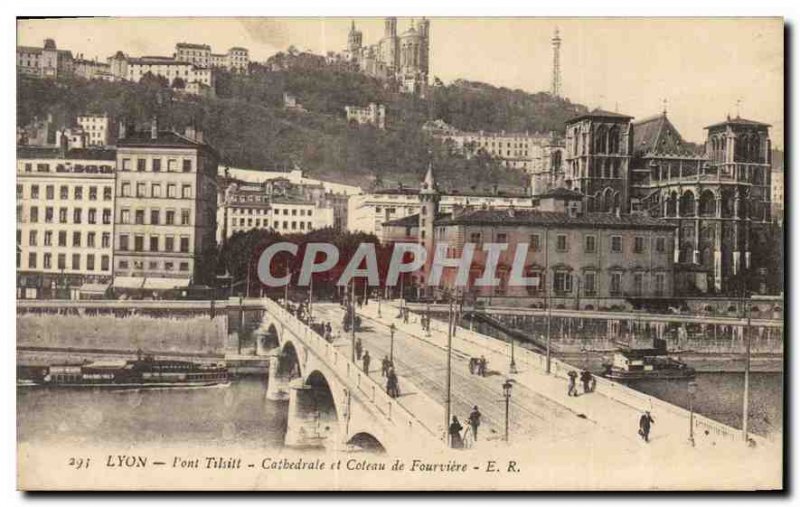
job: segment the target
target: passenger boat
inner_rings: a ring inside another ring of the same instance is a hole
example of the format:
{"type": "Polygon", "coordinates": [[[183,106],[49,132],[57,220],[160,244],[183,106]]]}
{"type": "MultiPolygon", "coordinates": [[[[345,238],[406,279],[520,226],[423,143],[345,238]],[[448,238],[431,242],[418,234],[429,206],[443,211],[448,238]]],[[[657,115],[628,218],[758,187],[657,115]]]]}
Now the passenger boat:
{"type": "Polygon", "coordinates": [[[90,387],[135,388],[203,387],[227,385],[230,379],[228,370],[224,363],[208,364],[177,360],[159,360],[149,356],[132,360],[117,360],[86,362],[81,364],[57,364],[35,368],[26,368],[28,374],[18,379],[18,386],[90,387]]]}
{"type": "Polygon", "coordinates": [[[638,349],[625,346],[621,347],[614,353],[612,361],[604,364],[605,369],[603,376],[610,379],[623,381],[632,380],[658,379],[669,380],[692,379],[696,376],[695,370],[680,360],[670,356],[666,347],[666,341],[655,339],[653,348],[642,348],[638,349]]]}

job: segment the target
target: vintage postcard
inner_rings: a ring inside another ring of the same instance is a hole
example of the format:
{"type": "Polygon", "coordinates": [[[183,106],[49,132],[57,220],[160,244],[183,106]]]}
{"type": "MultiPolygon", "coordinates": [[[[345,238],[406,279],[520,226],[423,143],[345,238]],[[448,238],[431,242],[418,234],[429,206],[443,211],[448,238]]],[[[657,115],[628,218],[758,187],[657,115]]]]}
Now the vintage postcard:
{"type": "Polygon", "coordinates": [[[16,236],[17,485],[20,490],[475,490],[642,491],[783,489],[784,255],[784,21],[779,18],[386,18],[125,18],[17,19],[16,236]]]}

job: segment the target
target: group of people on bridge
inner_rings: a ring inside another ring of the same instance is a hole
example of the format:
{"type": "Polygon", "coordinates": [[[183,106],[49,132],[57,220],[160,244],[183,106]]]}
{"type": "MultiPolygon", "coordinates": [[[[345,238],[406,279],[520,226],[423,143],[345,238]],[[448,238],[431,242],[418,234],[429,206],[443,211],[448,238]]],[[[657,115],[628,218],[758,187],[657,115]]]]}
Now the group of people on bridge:
{"type": "Polygon", "coordinates": [[[464,429],[459,421],[457,416],[454,415],[448,429],[449,443],[450,447],[456,449],[471,448],[478,439],[478,430],[481,423],[481,419],[482,415],[477,405],[475,405],[467,418],[468,427],[464,429]]]}

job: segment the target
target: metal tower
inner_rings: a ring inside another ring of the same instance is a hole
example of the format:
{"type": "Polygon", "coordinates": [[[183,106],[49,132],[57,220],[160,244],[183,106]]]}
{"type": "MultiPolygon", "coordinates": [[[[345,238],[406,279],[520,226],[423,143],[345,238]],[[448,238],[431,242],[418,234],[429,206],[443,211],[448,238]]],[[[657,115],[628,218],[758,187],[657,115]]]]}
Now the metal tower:
{"type": "Polygon", "coordinates": [[[553,58],[552,79],[551,94],[557,97],[561,97],[561,81],[560,58],[560,52],[561,40],[557,26],[551,41],[553,49],[553,58]]]}

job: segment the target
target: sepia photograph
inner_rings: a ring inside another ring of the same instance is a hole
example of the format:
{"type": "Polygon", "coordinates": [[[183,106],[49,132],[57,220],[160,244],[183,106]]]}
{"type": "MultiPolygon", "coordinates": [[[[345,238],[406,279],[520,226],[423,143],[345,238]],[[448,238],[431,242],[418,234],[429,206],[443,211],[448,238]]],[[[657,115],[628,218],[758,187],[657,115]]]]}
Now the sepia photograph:
{"type": "Polygon", "coordinates": [[[784,69],[785,21],[779,17],[385,17],[18,17],[16,21],[16,487],[23,491],[779,491],[784,489],[785,354],[784,69]]]}

